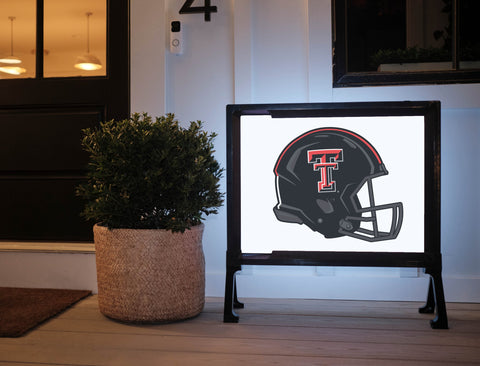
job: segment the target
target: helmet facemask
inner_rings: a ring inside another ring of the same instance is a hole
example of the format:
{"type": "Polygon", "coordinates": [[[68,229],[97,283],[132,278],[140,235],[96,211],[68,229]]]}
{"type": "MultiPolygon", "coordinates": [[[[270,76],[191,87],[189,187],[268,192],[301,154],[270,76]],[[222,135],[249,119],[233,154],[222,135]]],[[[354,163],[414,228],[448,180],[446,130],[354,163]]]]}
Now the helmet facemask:
{"type": "Polygon", "coordinates": [[[347,189],[344,193],[346,197],[344,201],[347,206],[352,207],[349,211],[353,213],[347,216],[339,222],[339,233],[344,235],[371,242],[394,239],[396,238],[402,225],[403,217],[403,206],[401,202],[378,205],[375,202],[372,179],[375,177],[368,177],[353,193],[349,193],[347,189]],[[361,190],[367,190],[363,193],[367,196],[368,204],[362,207],[358,195],[361,190]]]}

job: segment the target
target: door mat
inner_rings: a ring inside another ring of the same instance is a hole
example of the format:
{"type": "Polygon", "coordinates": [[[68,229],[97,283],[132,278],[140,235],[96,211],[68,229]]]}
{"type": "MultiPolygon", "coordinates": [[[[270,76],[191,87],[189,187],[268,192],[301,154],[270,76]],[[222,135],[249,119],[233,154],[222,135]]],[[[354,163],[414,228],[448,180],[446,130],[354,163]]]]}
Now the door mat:
{"type": "Polygon", "coordinates": [[[90,295],[92,291],[84,290],[42,289],[32,288],[18,288],[0,287],[0,337],[18,337],[23,335],[46,320],[58,314],[82,299],[90,295]]]}

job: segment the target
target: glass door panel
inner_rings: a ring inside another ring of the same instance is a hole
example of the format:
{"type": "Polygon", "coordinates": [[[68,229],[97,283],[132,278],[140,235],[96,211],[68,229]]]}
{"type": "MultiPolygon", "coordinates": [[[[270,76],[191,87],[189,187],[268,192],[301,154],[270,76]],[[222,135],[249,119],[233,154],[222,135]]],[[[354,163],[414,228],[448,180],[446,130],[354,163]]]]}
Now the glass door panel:
{"type": "Polygon", "coordinates": [[[36,18],[36,0],[2,0],[0,3],[0,79],[8,79],[31,78],[35,77],[36,18]]]}
{"type": "Polygon", "coordinates": [[[44,77],[72,77],[105,76],[107,72],[106,67],[106,0],[44,0],[44,77]]]}

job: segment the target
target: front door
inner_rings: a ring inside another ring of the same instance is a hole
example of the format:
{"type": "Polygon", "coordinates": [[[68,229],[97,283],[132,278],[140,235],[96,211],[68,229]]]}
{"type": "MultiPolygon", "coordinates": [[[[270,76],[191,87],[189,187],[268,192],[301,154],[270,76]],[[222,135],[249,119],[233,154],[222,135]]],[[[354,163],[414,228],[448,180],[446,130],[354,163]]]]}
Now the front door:
{"type": "Polygon", "coordinates": [[[85,177],[87,158],[80,145],[82,129],[98,125],[100,121],[128,117],[130,104],[129,85],[129,0],[2,0],[0,7],[0,214],[0,240],[88,241],[92,239],[91,224],[81,218],[82,203],[75,195],[75,188],[85,177]]]}

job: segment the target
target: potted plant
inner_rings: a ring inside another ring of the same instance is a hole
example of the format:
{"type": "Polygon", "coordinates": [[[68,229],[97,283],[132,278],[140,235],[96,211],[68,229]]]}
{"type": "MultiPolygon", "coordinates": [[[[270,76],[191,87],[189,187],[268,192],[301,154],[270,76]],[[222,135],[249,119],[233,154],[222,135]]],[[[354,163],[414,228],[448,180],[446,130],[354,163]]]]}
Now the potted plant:
{"type": "Polygon", "coordinates": [[[189,128],[182,128],[172,114],[153,119],[146,113],[141,114],[135,113],[128,119],[117,121],[113,120],[101,123],[97,128],[83,130],[82,146],[90,157],[86,182],[77,187],[77,194],[86,201],[83,216],[97,223],[94,227],[94,237],[96,252],[99,309],[104,315],[118,320],[132,322],[156,322],[180,320],[198,315],[204,307],[205,269],[202,241],[204,215],[215,214],[223,202],[223,195],[219,190],[219,180],[223,172],[213,155],[213,140],[217,134],[203,131],[201,121],[191,122],[189,128]]]}

